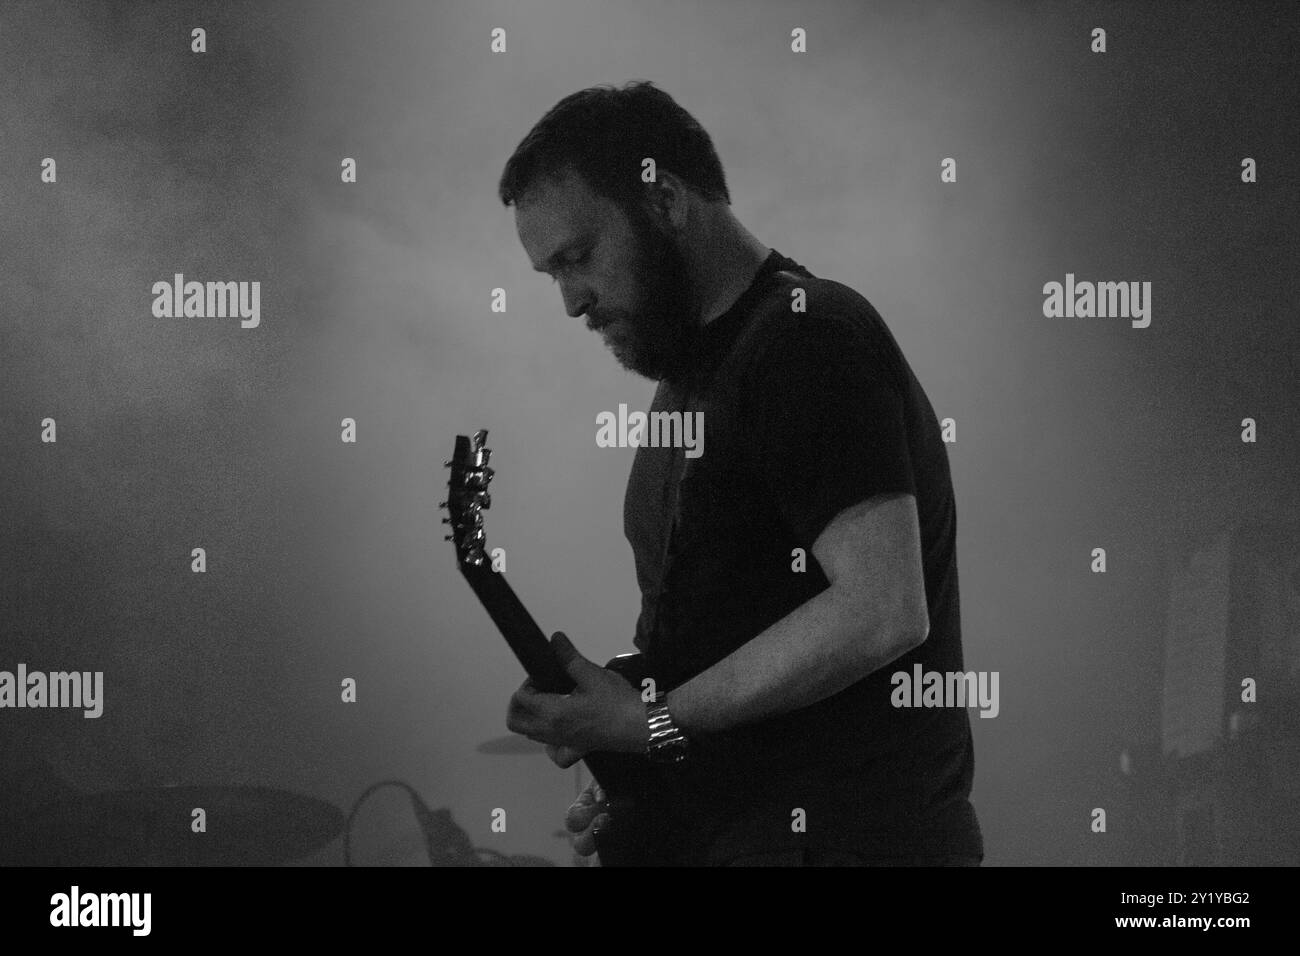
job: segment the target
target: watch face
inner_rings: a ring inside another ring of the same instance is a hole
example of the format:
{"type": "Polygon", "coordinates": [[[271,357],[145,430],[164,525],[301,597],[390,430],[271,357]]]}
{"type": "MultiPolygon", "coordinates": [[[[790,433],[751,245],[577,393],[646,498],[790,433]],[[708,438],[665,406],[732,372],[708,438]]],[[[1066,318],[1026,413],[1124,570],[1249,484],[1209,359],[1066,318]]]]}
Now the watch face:
{"type": "Polygon", "coordinates": [[[658,763],[676,763],[685,759],[687,755],[687,740],[679,737],[657,744],[649,755],[652,761],[658,763]]]}

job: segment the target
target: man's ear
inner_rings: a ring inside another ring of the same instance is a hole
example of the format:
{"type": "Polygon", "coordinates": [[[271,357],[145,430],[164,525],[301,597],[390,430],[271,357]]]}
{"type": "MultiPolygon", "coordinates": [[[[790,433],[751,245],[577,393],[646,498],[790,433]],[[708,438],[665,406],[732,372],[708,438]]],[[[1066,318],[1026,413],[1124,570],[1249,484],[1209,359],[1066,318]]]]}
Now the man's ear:
{"type": "Polygon", "coordinates": [[[656,170],[656,182],[646,184],[647,194],[647,205],[656,226],[677,235],[684,227],[689,211],[692,194],[686,184],[675,173],[660,168],[656,170]]]}

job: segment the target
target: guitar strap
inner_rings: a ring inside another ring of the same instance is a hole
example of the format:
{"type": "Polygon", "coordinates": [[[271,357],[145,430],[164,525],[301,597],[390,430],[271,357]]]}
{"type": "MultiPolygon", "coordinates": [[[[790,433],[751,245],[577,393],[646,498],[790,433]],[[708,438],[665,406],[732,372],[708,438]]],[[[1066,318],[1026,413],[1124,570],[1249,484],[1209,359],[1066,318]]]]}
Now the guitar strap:
{"type": "MultiPolygon", "coordinates": [[[[654,615],[653,633],[658,636],[662,599],[670,572],[673,549],[678,527],[681,484],[686,462],[684,447],[674,447],[663,490],[663,498],[667,513],[670,517],[668,531],[665,535],[659,568],[660,572],[653,605],[654,615]]],[[[688,385],[683,391],[679,402],[675,402],[683,418],[688,414],[695,391],[688,385]]],[[[764,284],[778,278],[791,282],[801,281],[800,276],[789,270],[775,270],[766,277],[764,284]]]]}
{"type": "MultiPolygon", "coordinates": [[[[670,450],[671,457],[662,492],[665,514],[669,516],[668,529],[665,535],[659,565],[659,574],[653,604],[654,621],[652,629],[657,638],[660,630],[662,599],[671,570],[671,556],[678,525],[681,481],[685,463],[685,448],[675,447],[670,450]]],[[[692,393],[688,388],[681,397],[679,410],[684,420],[689,407],[692,393]]],[[[660,643],[653,639],[649,646],[654,647],[660,643]]]]}

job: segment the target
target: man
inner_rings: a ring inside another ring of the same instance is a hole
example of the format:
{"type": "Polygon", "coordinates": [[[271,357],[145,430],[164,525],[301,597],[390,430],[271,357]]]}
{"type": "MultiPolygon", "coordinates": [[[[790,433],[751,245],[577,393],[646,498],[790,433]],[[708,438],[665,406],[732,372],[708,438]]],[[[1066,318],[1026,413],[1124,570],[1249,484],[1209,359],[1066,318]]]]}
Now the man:
{"type": "MultiPolygon", "coordinates": [[[[566,768],[592,750],[680,756],[698,794],[680,863],[710,865],[861,864],[979,864],[984,853],[981,832],[969,800],[974,764],[969,717],[963,708],[893,707],[894,672],[962,671],[955,542],[956,516],[946,451],[929,401],[877,312],[853,289],[819,277],[759,242],[733,215],[722,169],[708,134],[664,92],[640,82],[581,91],[560,101],[523,140],[503,171],[499,190],[533,266],[557,282],[567,313],[597,330],[623,367],[659,382],[650,411],[704,412],[704,454],[687,458],[681,447],[638,447],[625,499],[625,524],[643,598],[634,641],[665,697],[646,705],[636,687],[580,656],[562,634],[553,642],[578,686],[570,696],[539,693],[528,681],[511,699],[507,726],[547,745],[552,760],[566,768]]],[[[579,853],[593,852],[592,826],[606,823],[598,790],[590,786],[567,816],[579,853]]]]}

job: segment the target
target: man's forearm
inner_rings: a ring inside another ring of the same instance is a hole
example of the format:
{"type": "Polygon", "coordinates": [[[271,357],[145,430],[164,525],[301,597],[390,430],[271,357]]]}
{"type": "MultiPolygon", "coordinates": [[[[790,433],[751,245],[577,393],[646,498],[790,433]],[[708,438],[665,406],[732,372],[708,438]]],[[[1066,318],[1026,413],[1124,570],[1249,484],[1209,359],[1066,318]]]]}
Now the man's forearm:
{"type": "Polygon", "coordinates": [[[896,616],[879,610],[872,613],[831,586],[802,605],[726,657],[672,691],[666,699],[673,718],[685,733],[714,733],[810,705],[836,693],[896,659],[923,640],[923,635],[899,633],[896,616]]]}

